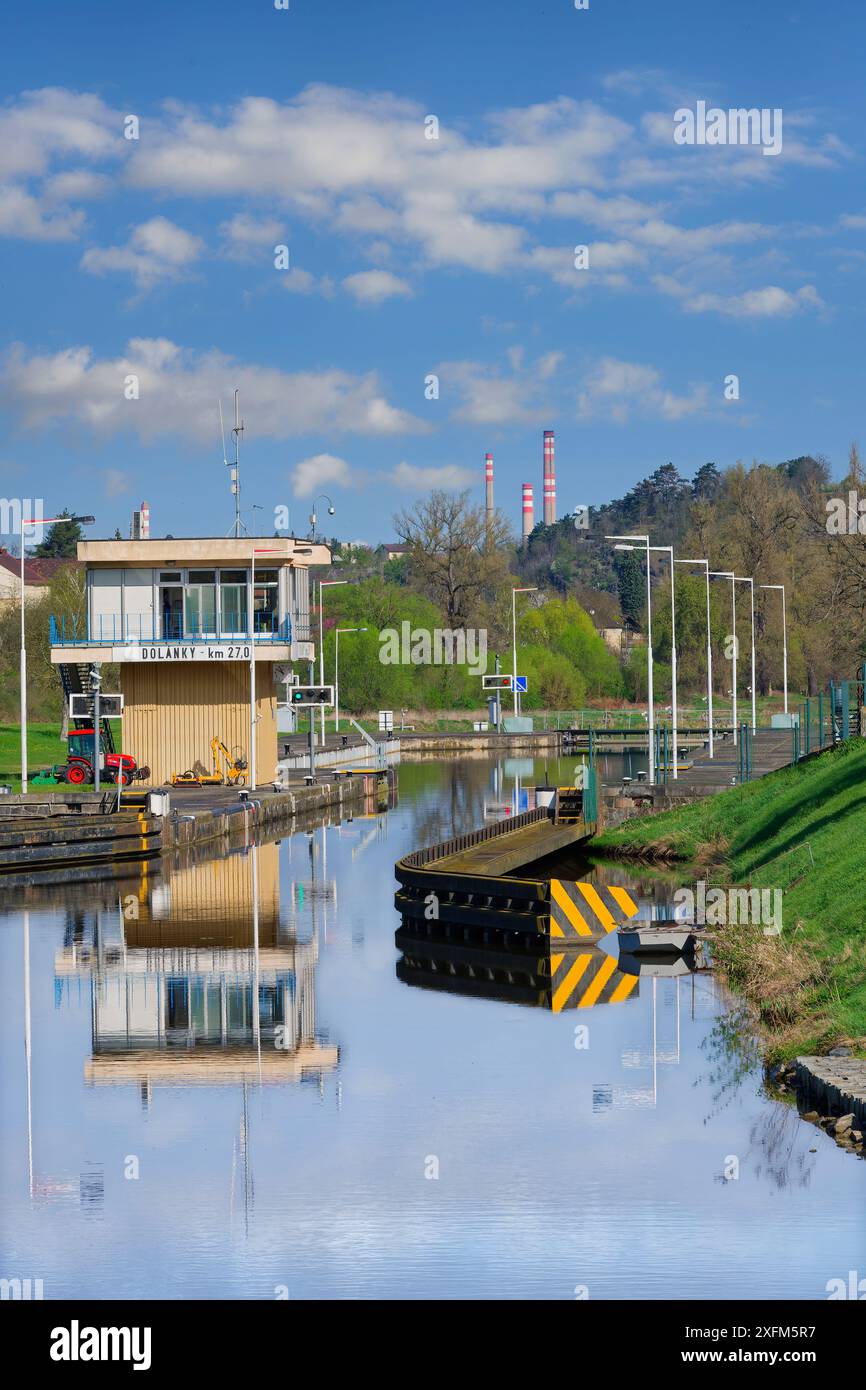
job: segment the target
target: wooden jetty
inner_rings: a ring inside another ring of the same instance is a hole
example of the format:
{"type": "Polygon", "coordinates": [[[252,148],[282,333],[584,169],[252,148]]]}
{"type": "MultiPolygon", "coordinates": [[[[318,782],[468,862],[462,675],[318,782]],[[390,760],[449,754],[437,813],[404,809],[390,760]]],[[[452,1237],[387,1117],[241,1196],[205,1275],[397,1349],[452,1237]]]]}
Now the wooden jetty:
{"type": "Polygon", "coordinates": [[[536,951],[541,942],[561,948],[589,945],[637,914],[638,908],[624,888],[615,885],[598,890],[591,882],[574,882],[540,874],[534,866],[549,855],[590,840],[596,831],[594,788],[586,794],[581,788],[558,788],[552,806],[532,810],[403,857],[394,868],[400,886],[394,900],[404,926],[430,939],[471,942],[509,949],[536,951]]]}

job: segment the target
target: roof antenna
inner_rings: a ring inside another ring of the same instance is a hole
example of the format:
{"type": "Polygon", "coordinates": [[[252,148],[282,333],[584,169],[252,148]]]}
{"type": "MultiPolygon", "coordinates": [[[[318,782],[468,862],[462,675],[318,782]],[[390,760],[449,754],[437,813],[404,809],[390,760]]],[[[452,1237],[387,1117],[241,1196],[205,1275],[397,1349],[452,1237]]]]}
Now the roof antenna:
{"type": "Polygon", "coordinates": [[[240,434],[245,430],[239,414],[239,389],[234,391],[235,407],[235,424],[232,430],[235,442],[235,456],[234,461],[230,466],[226,457],[225,440],[221,402],[220,398],[219,405],[220,425],[223,445],[224,465],[231,468],[231,490],[235,500],[235,520],[228,533],[238,540],[242,533],[248,533],[241,519],[240,500],[241,489],[240,483],[239,444],[240,434]]]}

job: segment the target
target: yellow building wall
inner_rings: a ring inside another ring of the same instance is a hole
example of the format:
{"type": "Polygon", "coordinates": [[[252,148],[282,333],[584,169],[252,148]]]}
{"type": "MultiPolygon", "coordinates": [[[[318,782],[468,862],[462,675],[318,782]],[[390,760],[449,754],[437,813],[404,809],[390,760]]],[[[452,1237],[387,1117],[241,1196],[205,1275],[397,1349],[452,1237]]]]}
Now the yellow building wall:
{"type": "MultiPolygon", "coordinates": [[[[125,663],[121,666],[121,690],[124,696],[123,748],[151,770],[150,783],[157,785],[168,781],[173,773],[189,770],[199,760],[210,772],[212,765],[210,741],[217,734],[234,755],[239,750],[249,763],[249,665],[242,661],[201,662],[125,663]]],[[[276,701],[272,662],[256,663],[257,753],[257,782],[271,781],[276,774],[277,750],[276,701]]]]}

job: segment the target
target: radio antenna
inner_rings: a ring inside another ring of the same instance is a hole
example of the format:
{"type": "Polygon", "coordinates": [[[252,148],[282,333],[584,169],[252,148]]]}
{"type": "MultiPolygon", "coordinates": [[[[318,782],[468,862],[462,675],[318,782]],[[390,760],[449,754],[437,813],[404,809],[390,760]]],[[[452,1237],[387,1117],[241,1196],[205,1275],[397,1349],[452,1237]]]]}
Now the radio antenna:
{"type": "Polygon", "coordinates": [[[220,421],[223,444],[224,464],[231,467],[231,490],[235,500],[235,520],[228,534],[240,539],[242,532],[246,534],[246,528],[242,522],[240,502],[241,490],[240,475],[239,446],[240,436],[243,432],[244,426],[239,413],[239,389],[234,391],[235,409],[235,424],[232,430],[235,443],[235,456],[233,462],[230,466],[225,455],[225,439],[222,416],[221,399],[220,403],[220,421]]]}

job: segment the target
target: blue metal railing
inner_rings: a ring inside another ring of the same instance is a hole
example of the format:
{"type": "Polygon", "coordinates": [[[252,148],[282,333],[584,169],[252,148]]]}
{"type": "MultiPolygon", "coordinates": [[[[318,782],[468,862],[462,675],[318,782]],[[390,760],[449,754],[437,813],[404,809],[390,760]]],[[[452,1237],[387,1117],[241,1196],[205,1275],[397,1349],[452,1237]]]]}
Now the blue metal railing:
{"type": "MultiPolygon", "coordinates": [[[[181,642],[186,643],[249,642],[250,631],[216,631],[216,624],[206,629],[195,623],[166,617],[161,624],[155,622],[152,614],[135,615],[101,614],[93,625],[78,616],[50,616],[50,644],[63,647],[181,642]]],[[[288,616],[281,620],[275,615],[256,614],[254,640],[263,643],[292,643],[292,622],[288,616]]],[[[296,630],[297,640],[309,640],[309,636],[296,630]]]]}

